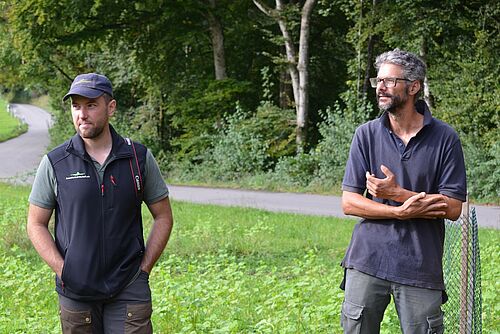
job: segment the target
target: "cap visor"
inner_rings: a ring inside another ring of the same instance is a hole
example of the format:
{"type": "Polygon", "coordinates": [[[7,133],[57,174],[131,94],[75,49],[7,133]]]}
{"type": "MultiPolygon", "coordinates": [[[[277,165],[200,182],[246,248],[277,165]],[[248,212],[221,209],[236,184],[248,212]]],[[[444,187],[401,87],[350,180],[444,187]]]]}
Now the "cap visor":
{"type": "Polygon", "coordinates": [[[104,92],[100,90],[87,87],[74,87],[70,89],[70,91],[63,97],[63,101],[65,101],[72,95],[77,95],[82,96],[88,98],[96,98],[104,94],[104,92]]]}

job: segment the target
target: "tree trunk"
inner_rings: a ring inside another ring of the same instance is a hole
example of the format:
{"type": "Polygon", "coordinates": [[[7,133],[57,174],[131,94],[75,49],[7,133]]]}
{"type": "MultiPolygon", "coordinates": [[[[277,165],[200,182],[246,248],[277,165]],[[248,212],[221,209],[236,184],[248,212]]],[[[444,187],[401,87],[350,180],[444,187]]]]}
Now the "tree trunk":
{"type": "MultiPolygon", "coordinates": [[[[373,56],[373,50],[375,43],[376,37],[372,34],[370,34],[370,36],[368,40],[367,50],[366,65],[364,78],[362,92],[362,97],[366,97],[368,92],[368,88],[370,87],[369,77],[370,79],[370,70],[372,66],[373,56]]],[[[375,16],[376,14],[376,7],[379,0],[373,0],[372,3],[372,15],[375,16]]]]}
{"type": "Polygon", "coordinates": [[[215,72],[215,76],[216,80],[222,80],[227,78],[226,64],[225,60],[224,39],[223,30],[222,25],[219,19],[215,14],[216,4],[216,0],[209,0],[209,5],[210,9],[206,12],[206,17],[208,21],[211,37],[212,43],[213,55],[215,72]]]}
{"type": "Polygon", "coordinates": [[[279,26],[284,39],[289,74],[291,79],[296,111],[296,138],[297,152],[303,152],[305,147],[307,136],[308,111],[309,105],[309,95],[308,91],[309,85],[309,73],[308,69],[309,59],[309,46],[308,42],[310,33],[310,19],[312,12],[317,0],[306,0],[301,12],[301,19],[299,43],[299,47],[297,52],[291,35],[286,24],[285,17],[282,15],[284,7],[283,0],[275,0],[276,8],[272,9],[259,0],[253,0],[254,4],[263,12],[270,17],[275,18],[279,26]]]}
{"type": "Polygon", "coordinates": [[[298,74],[299,72],[299,96],[297,112],[297,132],[296,137],[297,151],[302,152],[305,147],[307,136],[307,128],[309,105],[309,73],[308,69],[309,61],[309,50],[310,20],[312,11],[316,3],[316,0],[307,0],[302,9],[299,43],[298,74]]]}
{"type": "Polygon", "coordinates": [[[371,87],[369,82],[370,76],[370,69],[372,65],[373,49],[375,42],[375,38],[372,34],[369,38],[368,42],[367,53],[367,60],[364,79],[362,91],[362,97],[366,97],[368,92],[368,88],[371,87]]]}
{"type": "MultiPolygon", "coordinates": [[[[292,83],[293,92],[296,110],[298,111],[297,106],[298,106],[299,96],[298,88],[299,86],[299,75],[297,67],[297,58],[296,56],[297,52],[290,33],[287,28],[286,23],[283,17],[279,16],[278,17],[278,24],[284,38],[286,54],[287,58],[288,68],[292,83]]],[[[283,4],[282,0],[276,0],[276,10],[278,11],[278,15],[283,12],[283,4]]]]}
{"type": "MultiPolygon", "coordinates": [[[[433,97],[430,92],[429,83],[427,75],[426,75],[424,79],[423,95],[424,99],[428,106],[431,111],[434,107],[434,102],[433,97]]],[[[426,38],[425,35],[422,39],[422,41],[420,51],[420,56],[421,58],[427,66],[428,69],[427,59],[427,55],[428,51],[426,38]]]]}
{"type": "Polygon", "coordinates": [[[293,92],[289,72],[288,70],[280,70],[279,79],[279,104],[280,108],[285,109],[289,108],[293,106],[292,99],[293,92]]]}
{"type": "Polygon", "coordinates": [[[360,11],[359,15],[358,22],[359,25],[357,35],[358,39],[358,43],[357,50],[358,48],[357,61],[358,66],[357,70],[357,74],[356,89],[357,95],[359,95],[361,91],[361,80],[362,64],[361,53],[362,45],[361,36],[363,17],[363,0],[360,0],[360,11]]]}

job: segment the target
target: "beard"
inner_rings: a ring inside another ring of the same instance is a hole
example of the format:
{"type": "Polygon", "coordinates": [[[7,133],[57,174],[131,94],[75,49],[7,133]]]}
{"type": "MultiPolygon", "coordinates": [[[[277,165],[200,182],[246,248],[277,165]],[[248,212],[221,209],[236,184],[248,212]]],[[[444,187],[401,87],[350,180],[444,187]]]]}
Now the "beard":
{"type": "Polygon", "coordinates": [[[100,136],[103,131],[104,127],[102,126],[94,126],[92,127],[87,129],[83,131],[82,131],[78,128],[77,133],[83,138],[90,139],[94,139],[100,136]]]}
{"type": "Polygon", "coordinates": [[[388,112],[392,114],[397,114],[399,109],[407,102],[408,98],[408,92],[405,90],[404,94],[402,96],[396,95],[392,95],[387,93],[383,94],[378,94],[377,96],[377,100],[378,106],[380,110],[388,112]],[[391,100],[387,103],[382,103],[379,101],[380,97],[385,97],[390,99],[391,100]]]}

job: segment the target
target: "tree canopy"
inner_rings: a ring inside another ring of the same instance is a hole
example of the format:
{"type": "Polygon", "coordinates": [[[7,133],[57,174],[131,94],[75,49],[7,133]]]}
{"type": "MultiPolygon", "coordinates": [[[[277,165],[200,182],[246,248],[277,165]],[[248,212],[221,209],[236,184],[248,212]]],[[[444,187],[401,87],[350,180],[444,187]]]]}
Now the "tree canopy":
{"type": "MultiPolygon", "coordinates": [[[[174,161],[203,162],[209,149],[215,145],[214,138],[226,129],[228,117],[237,112],[244,124],[261,124],[263,119],[273,121],[277,108],[287,114],[296,108],[296,117],[273,127],[273,133],[280,133],[280,140],[265,139],[276,144],[271,159],[261,168],[272,168],[283,157],[312,152],[324,145],[324,133],[338,133],[324,130],[325,110],[334,108],[349,119],[349,114],[361,109],[373,118],[379,113],[365,104],[375,105],[374,94],[368,83],[368,78],[375,75],[373,64],[376,55],[396,47],[418,53],[428,65],[426,98],[436,116],[450,123],[461,135],[467,147],[482,153],[484,165],[497,166],[496,154],[499,140],[499,30],[500,4],[493,0],[478,1],[444,0],[359,1],[341,0],[155,0],[0,0],[0,86],[4,92],[31,91],[49,95],[57,115],[54,139],[59,141],[73,129],[61,112],[66,108],[60,100],[76,73],[95,71],[106,75],[113,81],[120,112],[116,120],[120,127],[174,161]],[[307,129],[307,135],[296,141],[289,139],[296,129],[307,129]],[[299,71],[307,80],[299,83],[294,77],[299,71]],[[306,45],[306,57],[301,58],[300,51],[306,45]],[[304,150],[296,150],[296,145],[301,145],[304,150]],[[301,89],[304,100],[298,96],[301,89]]],[[[499,182],[497,177],[490,184],[499,182]]]]}

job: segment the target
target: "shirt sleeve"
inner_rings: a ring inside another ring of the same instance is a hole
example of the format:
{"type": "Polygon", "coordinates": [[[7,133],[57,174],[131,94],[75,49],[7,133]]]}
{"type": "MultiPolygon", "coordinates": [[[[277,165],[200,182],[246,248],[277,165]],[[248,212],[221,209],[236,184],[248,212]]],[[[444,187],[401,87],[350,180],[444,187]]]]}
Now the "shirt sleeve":
{"type": "Polygon", "coordinates": [[[144,180],[144,202],[149,205],[159,201],[169,196],[169,191],[167,186],[161,174],[161,172],[156,160],[150,150],[148,148],[146,155],[145,171],[144,180]]]}
{"type": "Polygon", "coordinates": [[[342,190],[362,194],[364,194],[366,187],[366,173],[369,169],[368,163],[366,159],[363,150],[362,136],[363,132],[360,126],[356,131],[352,141],[342,184],[342,190]]]}
{"type": "Polygon", "coordinates": [[[36,173],[35,179],[32,188],[29,198],[30,203],[43,208],[49,209],[53,209],[56,207],[57,183],[54,171],[52,166],[46,154],[42,159],[36,173]]]}
{"type": "Polygon", "coordinates": [[[445,153],[440,176],[438,188],[439,193],[458,200],[465,202],[467,193],[466,184],[466,172],[463,152],[460,140],[456,134],[456,139],[450,149],[445,153]]]}

